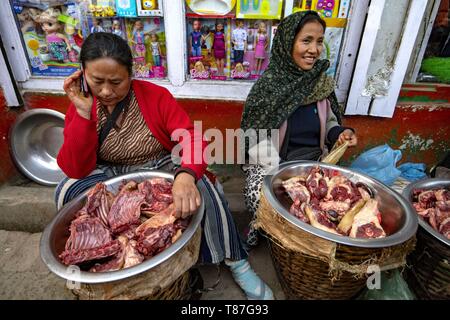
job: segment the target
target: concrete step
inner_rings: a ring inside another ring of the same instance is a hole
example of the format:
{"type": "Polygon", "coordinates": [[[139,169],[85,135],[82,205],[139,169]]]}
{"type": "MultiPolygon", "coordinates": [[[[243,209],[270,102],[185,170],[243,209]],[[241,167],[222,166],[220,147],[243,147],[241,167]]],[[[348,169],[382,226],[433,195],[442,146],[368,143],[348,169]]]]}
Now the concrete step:
{"type": "Polygon", "coordinates": [[[40,258],[39,245],[41,233],[30,233],[0,230],[0,284],[0,299],[4,300],[21,299],[29,300],[44,299],[75,299],[75,296],[67,289],[65,280],[54,275],[44,264],[40,258]]]}
{"type": "Polygon", "coordinates": [[[56,210],[53,198],[54,188],[40,186],[35,184],[24,186],[16,186],[6,185],[0,188],[0,229],[6,230],[31,232],[31,233],[43,231],[46,225],[52,220],[56,213],[56,210]]]}

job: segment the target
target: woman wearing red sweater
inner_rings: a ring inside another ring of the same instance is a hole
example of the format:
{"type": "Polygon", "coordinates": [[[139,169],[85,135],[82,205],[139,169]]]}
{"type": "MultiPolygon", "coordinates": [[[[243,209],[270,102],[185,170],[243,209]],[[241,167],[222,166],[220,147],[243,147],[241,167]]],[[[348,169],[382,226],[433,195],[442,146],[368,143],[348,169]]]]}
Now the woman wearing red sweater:
{"type": "Polygon", "coordinates": [[[195,132],[191,121],[186,113],[166,89],[145,81],[131,80],[132,54],[125,40],[110,33],[93,33],[85,40],[80,54],[80,58],[84,71],[77,71],[65,80],[64,89],[72,103],[67,111],[64,132],[64,141],[57,158],[58,165],[68,176],[57,187],[55,195],[58,208],[97,183],[121,174],[143,169],[156,169],[176,172],[172,192],[177,216],[184,218],[194,213],[200,206],[200,192],[205,202],[205,210],[200,257],[201,262],[218,264],[223,261],[229,266],[236,281],[244,291],[249,299],[272,299],[273,295],[270,289],[253,271],[248,263],[247,256],[223,194],[219,190],[204,174],[207,166],[202,157],[206,143],[202,138],[202,134],[195,132]],[[171,138],[179,132],[190,133],[183,135],[179,144],[181,151],[181,165],[175,165],[172,161],[171,154],[176,144],[171,138]],[[87,85],[82,86],[82,77],[87,85]],[[83,94],[82,87],[89,92],[83,94]]]}

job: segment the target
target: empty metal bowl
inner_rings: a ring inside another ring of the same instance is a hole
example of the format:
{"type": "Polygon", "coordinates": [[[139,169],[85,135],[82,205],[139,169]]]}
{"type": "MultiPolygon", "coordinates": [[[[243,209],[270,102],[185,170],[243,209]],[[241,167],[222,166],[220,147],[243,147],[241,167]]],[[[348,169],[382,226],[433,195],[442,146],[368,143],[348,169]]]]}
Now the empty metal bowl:
{"type": "Polygon", "coordinates": [[[10,147],[13,160],[21,172],[26,176],[37,183],[49,186],[57,185],[65,176],[56,161],[56,157],[63,142],[64,114],[50,109],[33,109],[25,112],[18,116],[10,132],[10,147]]]}
{"type": "MultiPolygon", "coordinates": [[[[104,283],[123,279],[131,277],[151,269],[170,258],[179,250],[185,246],[195,233],[203,217],[204,211],[204,204],[202,197],[201,205],[193,217],[189,225],[178,240],[162,252],[133,267],[109,272],[101,272],[97,273],[84,271],[74,268],[74,266],[67,266],[61,263],[58,257],[64,249],[66,242],[70,235],[69,227],[76,214],[83,206],[87,198],[88,190],[74,199],[63,207],[58,213],[51,223],[45,229],[41,237],[40,244],[40,252],[42,260],[50,270],[58,276],[68,280],[83,283],[104,283]]],[[[149,171],[145,172],[136,172],[115,177],[105,181],[108,190],[116,194],[123,180],[133,180],[137,182],[141,182],[147,179],[161,177],[173,182],[174,178],[173,174],[161,171],[149,171]]]]}
{"type": "MultiPolygon", "coordinates": [[[[412,196],[413,190],[418,189],[427,189],[446,188],[450,187],[450,179],[429,178],[427,179],[423,179],[410,184],[403,189],[403,195],[412,205],[412,196]]],[[[421,216],[417,214],[418,218],[418,222],[421,227],[431,235],[439,241],[450,247],[450,240],[445,237],[437,231],[430,226],[421,216]]]]}
{"type": "Polygon", "coordinates": [[[411,205],[402,196],[379,181],[368,176],[343,167],[310,161],[294,161],[284,163],[274,169],[265,176],[263,183],[263,189],[264,193],[272,207],[285,219],[295,226],[307,232],[327,240],[346,245],[359,247],[374,248],[388,247],[400,244],[413,237],[417,230],[418,224],[417,215],[411,205]],[[292,202],[282,186],[282,181],[309,171],[313,167],[318,165],[323,168],[336,170],[354,182],[362,182],[372,189],[375,199],[378,200],[378,208],[382,216],[382,220],[381,224],[386,233],[386,238],[368,239],[354,238],[338,235],[318,229],[309,224],[303,222],[288,212],[292,202]]]}

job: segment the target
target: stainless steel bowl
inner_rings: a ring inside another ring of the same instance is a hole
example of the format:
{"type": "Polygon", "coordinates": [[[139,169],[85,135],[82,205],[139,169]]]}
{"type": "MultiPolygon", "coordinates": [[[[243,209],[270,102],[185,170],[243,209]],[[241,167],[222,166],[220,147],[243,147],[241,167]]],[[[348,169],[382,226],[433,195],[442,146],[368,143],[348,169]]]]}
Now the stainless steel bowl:
{"type": "Polygon", "coordinates": [[[343,167],[310,161],[294,161],[284,163],[267,174],[263,182],[263,190],[269,202],[276,211],[285,219],[295,226],[307,232],[328,240],[346,245],[353,246],[371,248],[376,248],[393,246],[404,242],[411,238],[417,231],[418,223],[417,215],[411,205],[400,195],[379,181],[370,177],[343,167]],[[378,206],[382,216],[382,225],[387,235],[385,238],[375,239],[361,239],[338,235],[321,230],[301,221],[297,218],[289,213],[289,209],[292,203],[292,201],[286,193],[281,183],[285,180],[304,173],[317,165],[323,168],[336,170],[354,182],[362,182],[371,188],[374,192],[375,199],[378,200],[378,206]]]}
{"type": "MultiPolygon", "coordinates": [[[[170,258],[188,242],[194,234],[199,226],[204,213],[204,204],[202,198],[201,205],[198,210],[194,215],[189,225],[178,240],[165,250],[140,264],[132,267],[116,271],[96,273],[76,270],[61,263],[58,256],[64,250],[65,244],[70,234],[69,229],[70,224],[78,210],[84,205],[86,198],[87,191],[76,198],[62,208],[50,224],[47,226],[42,235],[40,243],[40,252],[42,260],[53,273],[65,279],[82,283],[101,283],[119,280],[131,277],[151,269],[170,258]]],[[[173,182],[175,176],[170,173],[159,171],[150,171],[146,172],[137,172],[115,177],[105,182],[110,191],[117,193],[119,187],[124,179],[140,182],[146,179],[160,177],[165,178],[173,182]]]]}
{"type": "Polygon", "coordinates": [[[63,142],[64,114],[50,109],[33,109],[20,114],[17,118],[11,130],[10,137],[10,147],[13,160],[22,173],[35,182],[48,186],[57,185],[65,176],[56,161],[56,157],[63,142]]]}
{"type": "MultiPolygon", "coordinates": [[[[408,185],[403,191],[403,195],[412,205],[412,194],[414,189],[432,189],[446,187],[450,187],[450,179],[429,178],[420,180],[408,185]]],[[[450,247],[450,240],[445,237],[441,234],[432,228],[421,216],[416,213],[418,218],[419,225],[435,238],[450,247]]]]}

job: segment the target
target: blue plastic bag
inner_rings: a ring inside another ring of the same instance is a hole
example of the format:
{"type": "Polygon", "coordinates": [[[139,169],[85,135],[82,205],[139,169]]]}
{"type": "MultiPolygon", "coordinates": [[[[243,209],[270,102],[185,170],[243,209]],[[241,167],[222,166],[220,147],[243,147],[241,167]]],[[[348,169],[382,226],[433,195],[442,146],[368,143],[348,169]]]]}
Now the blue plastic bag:
{"type": "Polygon", "coordinates": [[[400,150],[394,150],[386,144],[371,149],[363,153],[351,164],[350,168],[370,176],[388,185],[392,185],[402,172],[396,168],[396,163],[401,159],[402,155],[400,150]]]}
{"type": "Polygon", "coordinates": [[[407,162],[409,163],[403,163],[402,165],[398,166],[398,168],[401,172],[401,177],[402,177],[410,181],[414,181],[419,180],[426,177],[427,176],[425,171],[427,166],[423,163],[411,163],[407,162]]]}

